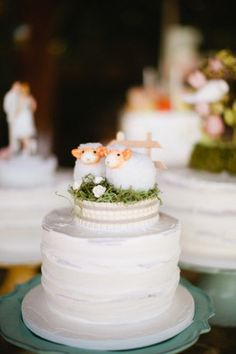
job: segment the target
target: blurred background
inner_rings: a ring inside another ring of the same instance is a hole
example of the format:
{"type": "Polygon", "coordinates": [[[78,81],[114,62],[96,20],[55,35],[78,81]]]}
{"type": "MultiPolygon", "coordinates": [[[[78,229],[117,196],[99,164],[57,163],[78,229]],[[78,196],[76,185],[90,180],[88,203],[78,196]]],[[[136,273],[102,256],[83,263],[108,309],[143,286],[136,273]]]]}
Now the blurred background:
{"type": "MultiPolygon", "coordinates": [[[[14,80],[27,81],[30,85],[32,93],[39,105],[35,116],[41,149],[45,146],[57,156],[61,167],[72,167],[75,163],[69,151],[80,143],[90,141],[105,141],[114,138],[118,125],[119,115],[124,105],[127,91],[132,86],[140,86],[142,82],[142,71],[144,67],[161,67],[166,32],[173,25],[190,26],[195,28],[200,32],[199,51],[201,55],[224,48],[236,51],[236,2],[231,0],[134,0],[19,0],[0,0],[0,148],[8,145],[8,127],[2,105],[4,95],[10,88],[14,80]]],[[[201,337],[196,345],[185,352],[191,354],[235,354],[235,329],[221,330],[216,327],[209,334],[201,337]]],[[[27,353],[15,348],[0,338],[0,353],[27,353]]],[[[0,282],[4,276],[0,273],[0,282]]]]}
{"type": "Polygon", "coordinates": [[[127,89],[131,86],[140,85],[142,81],[142,68],[149,66],[157,67],[161,57],[161,50],[166,30],[172,24],[190,25],[198,29],[202,36],[200,52],[206,52],[223,48],[235,49],[236,22],[235,17],[236,3],[232,1],[188,0],[138,0],[134,1],[116,0],[49,0],[0,0],[0,97],[1,101],[0,122],[0,147],[7,145],[7,125],[2,107],[2,97],[16,79],[29,82],[32,92],[38,103],[38,109],[36,113],[36,122],[41,143],[50,142],[50,149],[58,156],[60,166],[71,166],[74,162],[68,151],[81,142],[105,140],[114,137],[117,128],[118,116],[124,102],[127,89]]]}

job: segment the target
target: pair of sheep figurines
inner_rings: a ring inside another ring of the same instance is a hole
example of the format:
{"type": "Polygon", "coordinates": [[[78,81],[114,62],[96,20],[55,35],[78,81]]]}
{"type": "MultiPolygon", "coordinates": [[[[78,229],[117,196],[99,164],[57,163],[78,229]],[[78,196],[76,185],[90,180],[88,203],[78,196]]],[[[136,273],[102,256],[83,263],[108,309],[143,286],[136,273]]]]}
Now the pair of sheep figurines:
{"type": "Polygon", "coordinates": [[[136,191],[146,191],[153,188],[156,183],[156,168],[150,157],[144,154],[135,152],[121,145],[102,146],[100,143],[89,143],[85,144],[80,144],[77,148],[72,150],[72,155],[77,158],[74,171],[74,180],[79,186],[83,178],[88,175],[91,174],[96,177],[106,177],[109,183],[115,186],[116,188],[127,189],[131,188],[136,191]]]}

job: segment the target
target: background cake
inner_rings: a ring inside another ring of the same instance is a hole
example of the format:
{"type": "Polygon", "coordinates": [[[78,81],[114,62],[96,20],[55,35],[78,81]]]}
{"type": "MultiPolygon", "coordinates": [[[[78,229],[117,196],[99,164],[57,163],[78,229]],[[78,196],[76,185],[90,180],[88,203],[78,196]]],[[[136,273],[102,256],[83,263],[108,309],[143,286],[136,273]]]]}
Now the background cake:
{"type": "Polygon", "coordinates": [[[169,169],[162,173],[159,179],[160,188],[163,192],[162,196],[163,202],[163,210],[178,218],[181,222],[182,227],[181,238],[181,247],[182,251],[181,260],[191,262],[196,258],[200,264],[210,265],[215,264],[230,268],[235,268],[236,264],[236,206],[235,202],[236,198],[236,178],[225,174],[211,174],[207,172],[200,172],[185,168],[169,169]]]}
{"type": "MultiPolygon", "coordinates": [[[[34,291],[41,294],[41,301],[45,302],[47,317],[64,330],[56,329],[56,336],[42,330],[25,316],[27,305],[34,293],[27,295],[23,305],[23,316],[26,324],[37,334],[52,340],[71,345],[95,349],[122,349],[152,344],[157,341],[159,333],[155,333],[155,324],[164,321],[165,316],[171,316],[171,308],[184,289],[178,286],[179,280],[179,270],[178,266],[180,225],[177,220],[169,216],[159,214],[159,190],[156,185],[156,170],[153,163],[149,157],[118,145],[103,147],[99,144],[82,144],[71,152],[77,159],[74,176],[75,180],[70,190],[75,202],[74,217],[68,209],[55,210],[46,216],[43,223],[44,232],[42,242],[42,285],[34,291]],[[139,171],[144,170],[145,179],[139,171]],[[63,331],[67,332],[66,337],[61,335],[63,331]],[[101,171],[101,175],[96,175],[97,170],[101,171]],[[90,174],[85,175],[89,167],[90,174]]],[[[181,314],[175,329],[171,335],[175,335],[191,323],[193,316],[193,300],[187,296],[188,301],[180,306],[181,314]]]]}
{"type": "Polygon", "coordinates": [[[189,164],[191,168],[186,167],[164,171],[159,180],[163,193],[164,209],[180,219],[182,223],[182,235],[181,239],[182,249],[181,260],[192,262],[194,258],[201,265],[221,265],[228,268],[236,268],[236,207],[235,203],[236,183],[235,173],[236,169],[234,132],[235,122],[234,103],[236,98],[235,87],[235,79],[236,61],[231,52],[222,51],[207,59],[203,63],[203,71],[199,70],[190,75],[188,81],[192,87],[192,91],[184,95],[184,100],[192,104],[198,112],[202,114],[202,138],[194,148],[189,164]]]}
{"type": "MultiPolygon", "coordinates": [[[[158,151],[158,157],[169,166],[185,165],[189,159],[193,145],[200,139],[200,119],[198,114],[189,109],[188,111],[179,105],[179,98],[175,99],[168,94],[157,84],[156,73],[147,69],[144,73],[144,83],[143,87],[131,88],[127,94],[127,101],[124,109],[120,117],[119,127],[125,134],[127,139],[134,140],[144,140],[148,132],[152,133],[153,138],[159,141],[163,147],[162,151],[158,151]],[[178,103],[175,102],[177,99],[178,103]]],[[[156,153],[153,149],[152,155],[155,160],[157,156],[156,153]]]]}
{"type": "Polygon", "coordinates": [[[3,102],[9,129],[9,146],[0,149],[0,231],[1,235],[0,240],[0,261],[1,265],[39,263],[41,258],[40,253],[41,225],[41,221],[45,214],[53,208],[65,205],[65,198],[60,198],[56,193],[64,193],[65,187],[71,177],[70,171],[56,171],[57,167],[57,159],[53,156],[45,156],[39,151],[38,146],[37,132],[34,121],[34,114],[37,104],[30,92],[29,86],[25,83],[15,82],[5,96],[3,102]],[[62,183],[66,181],[65,185],[62,183]]]}
{"type": "Polygon", "coordinates": [[[42,219],[49,210],[59,207],[69,205],[65,191],[68,184],[71,179],[72,174],[70,170],[60,170],[54,173],[53,178],[49,184],[30,188],[0,188],[0,243],[0,260],[1,264],[12,264],[39,263],[41,259],[40,249],[41,235],[41,225],[42,219]]]}

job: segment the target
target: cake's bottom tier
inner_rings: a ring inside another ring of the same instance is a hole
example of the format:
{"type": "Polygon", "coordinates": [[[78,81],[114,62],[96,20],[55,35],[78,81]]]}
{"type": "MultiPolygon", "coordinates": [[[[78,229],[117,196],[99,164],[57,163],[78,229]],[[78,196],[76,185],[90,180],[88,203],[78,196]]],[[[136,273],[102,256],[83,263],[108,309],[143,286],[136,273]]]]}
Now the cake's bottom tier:
{"type": "Polygon", "coordinates": [[[168,310],[164,313],[146,321],[128,324],[116,325],[94,324],[77,321],[75,317],[72,319],[52,311],[45,298],[45,294],[40,284],[29,291],[24,298],[22,304],[22,313],[23,319],[27,327],[37,335],[51,341],[79,348],[101,350],[125,350],[137,348],[141,348],[164,341],[176,335],[182,331],[192,323],[195,310],[194,300],[191,294],[187,289],[180,285],[178,286],[172,303],[168,310]]]}
{"type": "Polygon", "coordinates": [[[164,172],[160,181],[160,187],[163,192],[163,211],[167,212],[173,215],[181,221],[182,230],[181,235],[181,247],[183,254],[190,254],[198,256],[212,257],[222,259],[236,259],[236,178],[225,174],[213,174],[197,172],[186,168],[175,169],[164,172]]]}
{"type": "Polygon", "coordinates": [[[125,234],[95,233],[79,226],[66,209],[49,214],[44,222],[44,232],[42,242],[42,255],[43,259],[42,274],[42,284],[46,300],[51,311],[67,318],[85,323],[104,324],[120,324],[135,323],[152,318],[166,311],[172,303],[179,280],[178,258],[179,254],[179,235],[180,231],[179,224],[175,219],[165,215],[161,215],[159,222],[151,228],[139,234],[129,233],[125,234]]]}

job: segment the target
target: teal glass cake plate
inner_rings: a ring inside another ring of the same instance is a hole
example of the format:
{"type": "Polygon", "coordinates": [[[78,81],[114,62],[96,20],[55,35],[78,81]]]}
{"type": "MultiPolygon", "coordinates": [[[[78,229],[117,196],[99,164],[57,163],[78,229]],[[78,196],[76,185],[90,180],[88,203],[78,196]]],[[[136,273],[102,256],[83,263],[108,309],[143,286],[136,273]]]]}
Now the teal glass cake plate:
{"type": "MultiPolygon", "coordinates": [[[[53,354],[57,353],[70,354],[104,354],[109,352],[107,351],[89,350],[66,346],[48,341],[33,334],[24,324],[21,313],[21,304],[24,297],[28,291],[40,283],[40,276],[37,276],[28,282],[17,287],[14,292],[11,293],[0,298],[0,333],[6,340],[15,345],[36,353],[49,353],[53,354]]],[[[211,302],[208,296],[201,290],[193,286],[184,279],[181,279],[181,284],[188,289],[194,299],[195,305],[195,313],[193,323],[183,331],[174,337],[158,344],[146,347],[124,351],[110,351],[114,353],[151,354],[161,354],[165,353],[172,354],[180,352],[194,344],[202,333],[207,333],[210,329],[208,322],[209,318],[213,316],[213,310],[211,302]]]]}
{"type": "Polygon", "coordinates": [[[212,260],[208,257],[198,257],[191,255],[186,255],[180,259],[180,266],[182,269],[199,272],[200,276],[197,285],[206,293],[210,296],[214,305],[215,316],[210,321],[211,324],[224,327],[236,327],[236,269],[235,260],[226,262],[227,260],[216,258],[212,260]]]}

